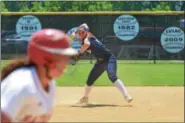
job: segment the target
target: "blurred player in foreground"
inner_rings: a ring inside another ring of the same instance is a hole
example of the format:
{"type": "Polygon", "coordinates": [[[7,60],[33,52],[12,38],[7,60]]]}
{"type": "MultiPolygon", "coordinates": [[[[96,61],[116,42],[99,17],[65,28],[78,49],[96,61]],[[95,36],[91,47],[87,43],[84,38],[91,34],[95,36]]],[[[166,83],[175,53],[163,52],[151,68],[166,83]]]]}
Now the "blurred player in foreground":
{"type": "Polygon", "coordinates": [[[105,70],[107,71],[108,76],[112,83],[114,83],[118,89],[119,89],[127,102],[131,102],[132,101],[132,97],[129,95],[125,87],[123,82],[117,77],[117,65],[116,58],[111,51],[104,46],[90,31],[89,33],[89,28],[87,24],[81,24],[74,33],[70,36],[72,40],[76,37],[78,37],[82,46],[78,53],[77,58],[79,58],[79,56],[88,50],[90,50],[92,54],[96,57],[97,61],[91,71],[86,82],[85,91],[84,96],[80,99],[79,103],[81,104],[84,103],[88,103],[88,100],[89,94],[95,81],[100,77],[105,70]]]}
{"type": "Polygon", "coordinates": [[[55,29],[43,29],[33,34],[29,42],[27,53],[27,57],[20,59],[16,59],[4,67],[1,72],[1,122],[48,122],[52,114],[52,108],[54,103],[55,89],[55,81],[53,80],[63,74],[65,68],[68,63],[69,57],[70,56],[77,54],[76,50],[70,47],[70,43],[67,35],[62,31],[55,29]]]}

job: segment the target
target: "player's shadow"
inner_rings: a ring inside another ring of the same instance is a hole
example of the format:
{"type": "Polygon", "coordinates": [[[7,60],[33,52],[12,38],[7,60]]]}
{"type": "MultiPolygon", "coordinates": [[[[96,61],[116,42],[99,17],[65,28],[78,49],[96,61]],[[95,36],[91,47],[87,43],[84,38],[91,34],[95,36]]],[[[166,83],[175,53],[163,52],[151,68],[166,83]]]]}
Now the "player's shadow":
{"type": "Polygon", "coordinates": [[[91,108],[104,107],[134,107],[131,105],[121,105],[107,104],[89,104],[85,105],[73,105],[69,107],[76,107],[87,108],[91,108]]]}

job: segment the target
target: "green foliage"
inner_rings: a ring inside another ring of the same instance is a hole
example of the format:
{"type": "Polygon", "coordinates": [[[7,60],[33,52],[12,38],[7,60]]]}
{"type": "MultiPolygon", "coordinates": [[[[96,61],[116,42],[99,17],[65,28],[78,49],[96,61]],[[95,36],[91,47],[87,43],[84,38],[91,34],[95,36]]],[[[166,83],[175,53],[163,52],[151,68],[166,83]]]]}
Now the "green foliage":
{"type": "Polygon", "coordinates": [[[61,8],[60,1],[43,1],[37,2],[31,1],[30,3],[30,1],[25,4],[25,0],[24,2],[22,2],[23,7],[18,11],[25,12],[51,12],[49,11],[54,12],[59,11],[61,8]]]}
{"type": "Polygon", "coordinates": [[[45,9],[41,4],[40,2],[33,2],[32,5],[33,5],[31,9],[32,12],[44,12],[45,10],[45,9]]]}
{"type": "Polygon", "coordinates": [[[30,8],[32,7],[32,3],[27,1],[22,1],[18,3],[22,6],[19,10],[21,12],[30,12],[31,11],[30,8]]]}
{"type": "Polygon", "coordinates": [[[27,11],[34,12],[47,12],[66,11],[172,11],[177,10],[177,6],[179,9],[180,10],[184,10],[185,2],[179,1],[167,1],[163,2],[159,1],[29,1],[23,0],[25,1],[8,1],[2,2],[2,11],[10,11],[14,11],[29,12],[27,11]]]}
{"type": "Polygon", "coordinates": [[[91,3],[88,7],[88,11],[112,11],[113,7],[112,9],[113,5],[110,3],[112,2],[94,2],[94,4],[91,3]]]}
{"type": "Polygon", "coordinates": [[[80,2],[78,1],[79,2],[73,1],[71,2],[61,2],[61,6],[62,6],[61,10],[64,11],[108,11],[112,10],[112,6],[111,2],[102,2],[96,1],[98,2],[91,1],[87,1],[89,2],[85,1],[80,2]]]}
{"type": "Polygon", "coordinates": [[[3,1],[1,1],[1,11],[4,12],[8,12],[8,10],[5,5],[3,1]]]}
{"type": "Polygon", "coordinates": [[[159,4],[154,8],[152,8],[152,11],[171,11],[172,10],[170,4],[167,2],[160,2],[160,4],[159,4]]]}
{"type": "Polygon", "coordinates": [[[49,12],[50,11],[55,12],[60,10],[62,6],[61,7],[61,2],[59,1],[44,1],[43,3],[44,9],[45,7],[44,11],[48,11],[49,12]]]}
{"type": "Polygon", "coordinates": [[[119,11],[123,10],[124,6],[124,2],[120,1],[116,1],[118,2],[112,2],[112,5],[113,11],[119,11]]]}

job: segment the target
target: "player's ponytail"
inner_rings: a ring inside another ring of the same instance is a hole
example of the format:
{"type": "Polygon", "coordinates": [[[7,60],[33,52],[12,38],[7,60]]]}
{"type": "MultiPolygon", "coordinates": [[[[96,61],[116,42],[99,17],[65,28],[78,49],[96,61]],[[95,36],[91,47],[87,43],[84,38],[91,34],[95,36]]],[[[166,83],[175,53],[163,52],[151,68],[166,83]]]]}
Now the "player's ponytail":
{"type": "Polygon", "coordinates": [[[1,81],[1,83],[3,79],[7,77],[10,73],[17,69],[23,67],[27,67],[35,65],[31,62],[30,61],[27,57],[22,57],[24,58],[18,58],[13,60],[8,64],[4,67],[2,69],[0,75],[1,81]]]}

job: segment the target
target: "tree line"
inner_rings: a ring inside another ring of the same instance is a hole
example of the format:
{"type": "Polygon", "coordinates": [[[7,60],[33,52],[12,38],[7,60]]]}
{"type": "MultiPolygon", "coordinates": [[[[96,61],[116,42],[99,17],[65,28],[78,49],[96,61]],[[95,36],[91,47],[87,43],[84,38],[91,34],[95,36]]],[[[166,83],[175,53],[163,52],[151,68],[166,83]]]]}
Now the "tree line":
{"type": "Polygon", "coordinates": [[[48,12],[67,11],[184,11],[185,6],[185,2],[183,1],[136,1],[89,1],[1,1],[1,11],[4,12],[48,12]]]}

